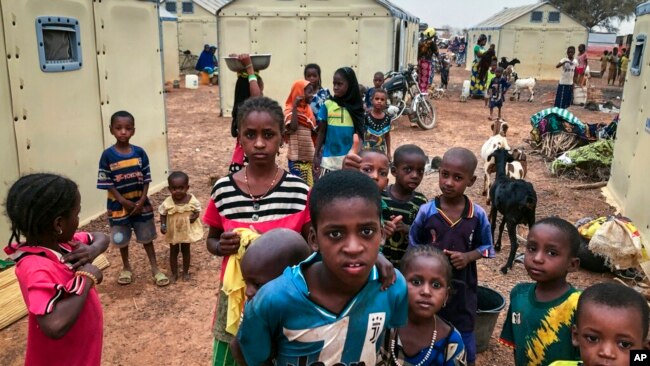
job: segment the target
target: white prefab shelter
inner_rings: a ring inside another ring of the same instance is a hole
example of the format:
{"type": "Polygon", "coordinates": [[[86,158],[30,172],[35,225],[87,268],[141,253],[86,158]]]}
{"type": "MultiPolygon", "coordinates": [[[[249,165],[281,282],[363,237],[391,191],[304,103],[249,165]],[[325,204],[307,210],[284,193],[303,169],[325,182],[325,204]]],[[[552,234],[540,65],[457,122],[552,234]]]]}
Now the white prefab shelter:
{"type": "MultiPolygon", "coordinates": [[[[381,0],[338,0],[316,1],[252,0],[236,0],[230,2],[218,11],[218,48],[220,64],[224,65],[223,57],[231,53],[272,54],[270,68],[261,72],[264,82],[264,94],[281,102],[285,101],[294,80],[303,78],[303,67],[309,63],[318,63],[322,70],[323,86],[330,87],[334,71],[341,66],[351,66],[357,74],[360,83],[371,85],[374,72],[400,69],[417,60],[418,18],[407,13],[387,1],[381,0]]],[[[221,109],[224,115],[229,115],[232,109],[236,74],[222,67],[220,74],[221,109]]]]}
{"type": "Polygon", "coordinates": [[[180,80],[179,48],[178,43],[178,17],[164,9],[164,7],[160,6],[159,12],[161,24],[163,61],[164,77],[164,82],[172,82],[175,80],[180,80]]]}
{"type": "Polygon", "coordinates": [[[648,159],[650,152],[650,55],[648,39],[650,35],[650,1],[636,7],[636,20],[630,56],[629,68],[627,72],[618,127],[610,178],[605,194],[620,211],[632,220],[647,242],[650,238],[650,196],[648,192],[648,182],[650,182],[650,169],[648,169],[648,159]]]}
{"type": "Polygon", "coordinates": [[[566,57],[566,51],[569,46],[573,46],[577,48],[579,44],[586,44],[588,37],[588,29],[565,13],[547,2],[543,2],[530,5],[511,8],[507,8],[468,30],[468,61],[465,67],[469,70],[472,66],[473,50],[481,33],[488,37],[487,46],[495,44],[497,57],[517,58],[522,62],[515,67],[520,77],[535,77],[539,79],[558,80],[560,73],[555,67],[561,57],[566,57]]]}
{"type": "MultiPolygon", "coordinates": [[[[153,179],[151,191],[162,188],[166,183],[168,160],[162,77],[158,7],[157,2],[130,0],[95,1],[91,0],[0,0],[0,83],[0,196],[3,202],[11,185],[21,175],[34,172],[54,172],[71,178],[79,185],[82,201],[80,220],[84,223],[106,211],[106,193],[95,188],[99,158],[103,150],[116,142],[108,129],[110,117],[117,110],[127,110],[136,117],[136,132],[131,143],[143,147],[149,154],[153,179]]],[[[0,236],[9,237],[9,227],[4,215],[0,222],[0,236]]]]}
{"type": "Polygon", "coordinates": [[[178,46],[181,51],[189,50],[193,55],[199,55],[203,49],[205,44],[213,45],[217,44],[217,10],[228,2],[225,0],[165,0],[161,5],[168,11],[178,17],[178,46]]]}

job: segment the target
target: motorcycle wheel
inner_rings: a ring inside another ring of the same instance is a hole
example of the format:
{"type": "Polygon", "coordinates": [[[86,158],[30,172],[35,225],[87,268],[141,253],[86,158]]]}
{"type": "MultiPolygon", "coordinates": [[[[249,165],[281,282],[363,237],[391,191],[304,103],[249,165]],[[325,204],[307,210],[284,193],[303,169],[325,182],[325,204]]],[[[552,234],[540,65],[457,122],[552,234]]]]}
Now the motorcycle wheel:
{"type": "Polygon", "coordinates": [[[436,123],[436,110],[434,106],[430,102],[428,99],[421,97],[423,98],[418,98],[416,105],[416,112],[418,119],[417,123],[420,128],[427,130],[434,128],[436,123]]]}

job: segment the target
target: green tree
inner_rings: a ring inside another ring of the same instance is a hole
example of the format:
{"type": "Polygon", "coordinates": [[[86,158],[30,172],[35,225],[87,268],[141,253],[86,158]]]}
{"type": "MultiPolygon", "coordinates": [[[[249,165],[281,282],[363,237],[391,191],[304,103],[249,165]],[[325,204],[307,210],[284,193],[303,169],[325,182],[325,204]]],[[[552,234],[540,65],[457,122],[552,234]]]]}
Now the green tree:
{"type": "Polygon", "coordinates": [[[590,29],[596,26],[600,26],[605,28],[609,31],[615,31],[618,29],[611,22],[616,19],[621,21],[628,19],[634,14],[635,7],[645,1],[633,0],[550,0],[549,2],[590,29]]]}

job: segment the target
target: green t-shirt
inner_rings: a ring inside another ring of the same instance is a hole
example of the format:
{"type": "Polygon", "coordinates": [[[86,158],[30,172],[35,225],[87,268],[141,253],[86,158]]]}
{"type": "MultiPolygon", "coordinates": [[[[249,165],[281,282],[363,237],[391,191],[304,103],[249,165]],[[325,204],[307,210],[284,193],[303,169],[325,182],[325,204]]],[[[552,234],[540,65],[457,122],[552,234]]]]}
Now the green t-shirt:
{"type": "MultiPolygon", "coordinates": [[[[390,192],[391,184],[382,191],[382,217],[384,221],[390,220],[391,216],[402,216],[402,222],[409,226],[413,223],[421,206],[427,202],[427,198],[422,193],[414,191],[412,197],[407,201],[401,201],[394,198],[390,192]]],[[[392,237],[386,239],[386,243],[382,252],[390,262],[398,269],[401,260],[408,248],[409,243],[408,238],[408,233],[395,232],[392,237]]]]}
{"type": "Polygon", "coordinates": [[[500,342],[515,348],[515,365],[520,366],[545,366],[557,360],[579,360],[579,350],[571,344],[571,327],[574,322],[575,312],[580,292],[572,287],[559,298],[548,302],[539,302],[535,295],[536,283],[523,283],[515,286],[510,295],[510,304],[500,337],[500,342]]]}

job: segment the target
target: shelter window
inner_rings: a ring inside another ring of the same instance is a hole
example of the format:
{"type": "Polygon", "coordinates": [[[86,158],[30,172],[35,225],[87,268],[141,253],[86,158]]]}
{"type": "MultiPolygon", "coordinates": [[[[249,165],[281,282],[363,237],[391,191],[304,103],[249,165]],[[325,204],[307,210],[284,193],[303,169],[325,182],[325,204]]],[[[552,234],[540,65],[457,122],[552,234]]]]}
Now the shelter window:
{"type": "Polygon", "coordinates": [[[175,1],[167,1],[165,4],[165,9],[169,12],[173,14],[176,14],[177,12],[177,5],[175,1]]]}
{"type": "Polygon", "coordinates": [[[82,65],[82,58],[79,22],[76,18],[53,16],[42,16],[36,18],[36,28],[40,67],[43,72],[62,72],[80,69],[82,65]]]}
{"type": "Polygon", "coordinates": [[[548,22],[553,23],[559,23],[560,21],[560,12],[556,11],[550,11],[548,17],[548,22]]]}
{"type": "Polygon", "coordinates": [[[643,55],[645,48],[647,37],[645,34],[641,34],[636,37],[634,52],[632,58],[632,63],[630,69],[630,73],[635,76],[640,76],[643,60],[643,55]]]}
{"type": "Polygon", "coordinates": [[[190,2],[183,2],[182,5],[182,12],[185,14],[190,14],[194,13],[194,6],[193,2],[189,1],[190,2]]]}
{"type": "Polygon", "coordinates": [[[541,11],[534,11],[532,12],[531,13],[531,22],[542,22],[543,18],[543,12],[541,11]]]}

